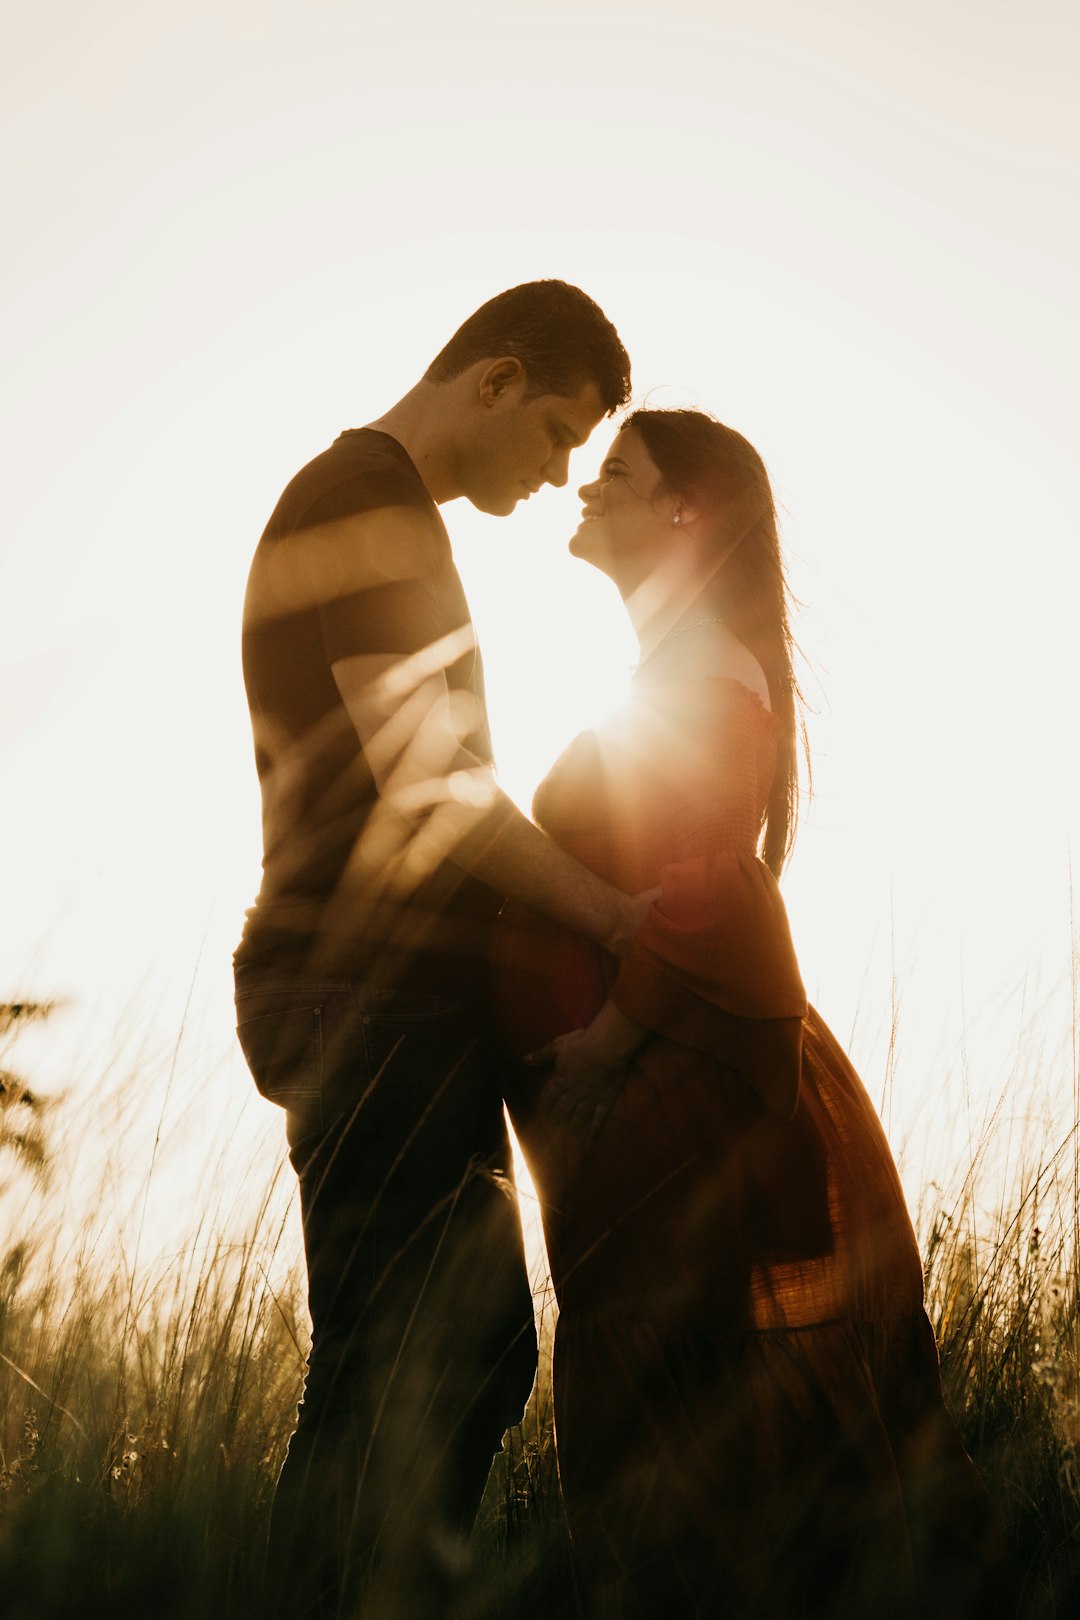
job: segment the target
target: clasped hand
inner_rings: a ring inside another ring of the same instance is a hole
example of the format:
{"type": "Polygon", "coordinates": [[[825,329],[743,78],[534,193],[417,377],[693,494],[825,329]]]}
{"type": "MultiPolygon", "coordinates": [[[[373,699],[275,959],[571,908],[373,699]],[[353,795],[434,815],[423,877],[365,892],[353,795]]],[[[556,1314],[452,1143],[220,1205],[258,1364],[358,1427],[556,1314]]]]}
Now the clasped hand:
{"type": "Polygon", "coordinates": [[[587,1027],[563,1034],[525,1057],[524,1061],[531,1066],[552,1065],[539,1100],[540,1111],[551,1120],[573,1131],[596,1135],[626,1081],[628,1062],[604,1051],[587,1027]]]}

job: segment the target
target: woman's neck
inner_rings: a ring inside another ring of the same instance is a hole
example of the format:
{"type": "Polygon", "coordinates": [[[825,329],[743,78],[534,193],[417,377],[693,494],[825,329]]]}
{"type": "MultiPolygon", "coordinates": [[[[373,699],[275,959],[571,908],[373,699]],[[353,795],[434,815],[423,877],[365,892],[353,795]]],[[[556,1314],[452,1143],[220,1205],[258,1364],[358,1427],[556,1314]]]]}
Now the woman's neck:
{"type": "Polygon", "coordinates": [[[663,570],[657,569],[634,589],[624,594],[623,599],[638,639],[640,654],[639,665],[654,653],[664,639],[678,628],[695,620],[719,618],[716,594],[696,571],[693,575],[668,571],[666,579],[661,577],[663,570]]]}

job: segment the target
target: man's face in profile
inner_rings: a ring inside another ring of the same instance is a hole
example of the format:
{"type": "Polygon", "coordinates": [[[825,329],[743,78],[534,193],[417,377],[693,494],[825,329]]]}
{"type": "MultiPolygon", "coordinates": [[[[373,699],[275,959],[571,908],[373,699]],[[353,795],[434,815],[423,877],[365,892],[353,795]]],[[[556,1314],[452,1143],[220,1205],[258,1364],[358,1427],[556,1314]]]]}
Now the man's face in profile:
{"type": "Polygon", "coordinates": [[[595,427],[607,412],[596,386],[589,382],[573,395],[540,394],[529,397],[527,379],[521,372],[490,402],[463,471],[464,492],[477,509],[495,515],[508,515],[521,501],[547,483],[561,488],[567,483],[570,453],[586,441],[595,427]]]}

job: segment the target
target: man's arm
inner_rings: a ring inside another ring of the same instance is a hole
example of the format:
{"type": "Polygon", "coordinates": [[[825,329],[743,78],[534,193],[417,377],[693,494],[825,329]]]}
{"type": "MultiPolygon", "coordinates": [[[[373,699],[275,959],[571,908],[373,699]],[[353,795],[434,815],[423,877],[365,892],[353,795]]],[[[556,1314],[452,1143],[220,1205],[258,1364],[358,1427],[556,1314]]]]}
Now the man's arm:
{"type": "Polygon", "coordinates": [[[383,804],[406,826],[420,865],[432,858],[451,859],[496,890],[589,937],[614,954],[622,956],[649,909],[652,893],[632,897],[611,886],[572,858],[525,817],[499,787],[492,770],[461,744],[477,719],[470,694],[449,691],[444,670],[463,650],[452,636],[410,657],[379,654],[346,656],[332,662],[333,675],[364,750],[383,804]]]}

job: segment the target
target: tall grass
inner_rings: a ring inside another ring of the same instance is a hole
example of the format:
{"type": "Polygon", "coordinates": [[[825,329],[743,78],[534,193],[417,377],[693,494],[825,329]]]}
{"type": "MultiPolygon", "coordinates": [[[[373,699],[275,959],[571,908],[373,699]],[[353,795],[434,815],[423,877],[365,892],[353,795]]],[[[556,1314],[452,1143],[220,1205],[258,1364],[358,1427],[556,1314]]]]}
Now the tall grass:
{"type": "MultiPolygon", "coordinates": [[[[189,1207],[172,1208],[184,1245],[170,1254],[148,1239],[150,1173],[141,1185],[128,1183],[124,1159],[143,1148],[131,1118],[156,1090],[138,1071],[101,1090],[67,1101],[68,1115],[41,1143],[41,1154],[9,1180],[4,1205],[9,1241],[0,1255],[0,1587],[3,1614],[12,1617],[113,1614],[242,1615],[257,1563],[270,1488],[287,1437],[302,1370],[305,1327],[296,1265],[280,1279],[286,1202],[284,1176],[272,1174],[241,1235],[229,1235],[234,1188],[219,1187],[216,1200],[188,1176],[189,1207]]],[[[155,1144],[150,1159],[173,1201],[178,1183],[155,1144]]]]}
{"type": "MultiPolygon", "coordinates": [[[[96,1616],[248,1617],[273,1485],[299,1395],[307,1332],[292,1189],[273,1136],[242,1136],[229,1124],[196,1169],[182,1160],[183,1120],[220,1104],[197,1094],[171,1058],[157,1071],[113,1072],[109,1087],[46,1107],[17,1077],[0,1040],[0,1208],[7,1237],[0,1242],[0,1610],[7,1620],[92,1620],[96,1616]]],[[[1077,1268],[1075,1118],[1053,1140],[1033,1113],[1017,1147],[1014,1121],[1003,1104],[989,1120],[956,1187],[929,1189],[917,1213],[932,1313],[950,1407],[999,1507],[1023,1577],[1025,1613],[1032,1620],[1064,1620],[1080,1611],[1080,1275],[1077,1268]]],[[[476,1573],[454,1620],[527,1620],[588,1614],[578,1591],[559,1498],[552,1442],[549,1383],[543,1371],[524,1421],[510,1435],[488,1485],[475,1536],[476,1573]]],[[[549,1342],[554,1305],[542,1274],[536,1288],[541,1337],[549,1342]]]]}
{"type": "Polygon", "coordinates": [[[1025,1582],[1025,1614],[1049,1619],[1080,1614],[1080,1286],[1075,1239],[1076,1186],[1073,1162],[1074,1127],[1055,1147],[1025,1156],[1008,1195],[987,1209],[979,1204],[979,1154],[955,1196],[924,1204],[920,1219],[928,1307],[938,1343],[946,1398],[966,1444],[995,1499],[1025,1582]]]}

